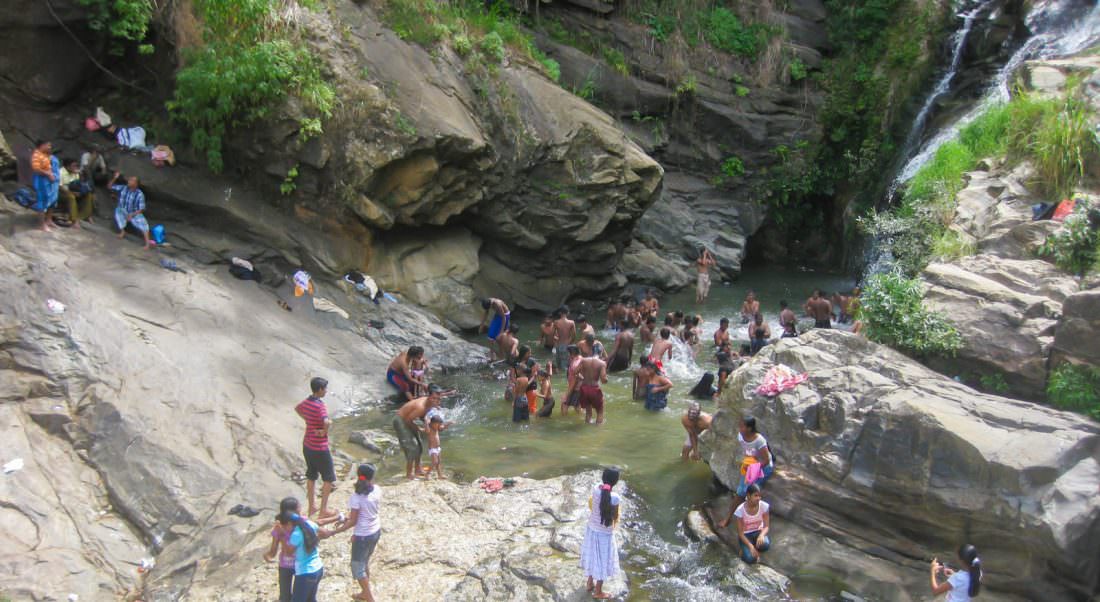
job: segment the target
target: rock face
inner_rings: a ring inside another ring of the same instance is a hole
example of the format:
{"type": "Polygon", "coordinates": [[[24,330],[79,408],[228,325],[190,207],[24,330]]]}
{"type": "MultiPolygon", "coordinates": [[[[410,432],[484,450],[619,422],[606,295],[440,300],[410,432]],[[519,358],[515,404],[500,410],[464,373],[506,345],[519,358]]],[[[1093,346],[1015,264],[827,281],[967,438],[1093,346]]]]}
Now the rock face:
{"type": "MultiPolygon", "coordinates": [[[[1100,560],[1093,552],[1100,541],[1100,501],[1095,492],[1100,473],[1100,425],[1080,416],[977,392],[936,373],[891,350],[844,332],[818,330],[764,349],[753,361],[735,372],[712,425],[710,464],[718,479],[728,486],[737,485],[741,452],[736,439],[739,417],[751,413],[779,459],[777,472],[766,488],[766,497],[781,520],[894,564],[895,571],[854,577],[866,582],[855,591],[894,599],[900,582],[906,591],[926,591],[927,556],[951,557],[956,547],[967,540],[978,547],[984,560],[990,594],[1055,599],[1086,599],[1100,592],[1100,560]],[[780,363],[810,375],[807,382],[770,400],[753,392],[769,367],[780,363]]],[[[768,555],[782,571],[798,567],[786,565],[797,554],[776,546],[768,555]]]]}
{"type": "MultiPolygon", "coordinates": [[[[389,357],[413,342],[426,345],[435,363],[453,358],[484,359],[484,351],[451,335],[438,321],[407,303],[364,304],[325,279],[316,280],[318,294],[344,309],[351,318],[320,312],[267,282],[285,282],[287,260],[262,243],[264,231],[233,230],[205,230],[197,225],[166,219],[171,247],[145,252],[132,240],[116,241],[99,223],[82,231],[63,230],[49,234],[33,231],[34,216],[3,200],[4,217],[14,234],[0,239],[0,307],[0,413],[4,417],[0,459],[24,458],[25,469],[0,477],[0,535],[12,552],[0,574],[0,590],[17,600],[59,600],[74,592],[83,600],[115,600],[137,595],[146,600],[174,600],[218,570],[240,549],[241,523],[225,511],[239,503],[266,510],[291,488],[290,472],[300,469],[301,422],[292,409],[308,392],[308,378],[321,374],[330,380],[329,411],[390,395],[383,376],[389,357]],[[265,284],[235,280],[226,273],[223,253],[240,253],[255,260],[265,274],[265,284]],[[155,557],[157,567],[142,579],[135,567],[143,557],[155,557]],[[160,257],[172,257],[186,273],[168,272],[156,263],[160,257]],[[64,303],[65,313],[54,315],[46,309],[47,298],[64,303]],[[275,303],[283,295],[295,309],[288,314],[275,303]],[[366,327],[366,318],[383,320],[383,330],[366,327]]],[[[150,210],[157,222],[164,218],[150,196],[150,210]]],[[[269,513],[253,524],[270,523],[269,513]]]]}
{"type": "Polygon", "coordinates": [[[51,104],[69,100],[96,70],[85,49],[90,48],[96,53],[103,48],[88,25],[87,9],[74,0],[53,0],[49,4],[30,0],[13,0],[5,3],[4,14],[0,21],[0,71],[4,76],[0,89],[0,93],[19,102],[45,103],[51,104]],[[28,57],[27,48],[35,48],[34,54],[28,57]]]}
{"type": "Polygon", "coordinates": [[[1024,165],[1010,171],[1003,168],[969,173],[967,187],[958,194],[958,210],[951,228],[978,253],[943,263],[932,263],[921,273],[926,285],[925,300],[929,307],[943,313],[956,326],[963,338],[964,346],[955,358],[933,361],[932,365],[953,376],[957,375],[975,384],[981,375],[992,375],[1004,394],[1027,399],[1044,399],[1049,360],[1056,329],[1061,318],[1063,302],[1078,289],[1077,281],[1051,263],[1035,258],[1035,250],[1059,225],[1051,220],[1032,221],[1030,206],[1037,201],[1022,184],[1031,176],[1030,167],[1024,165]]]}

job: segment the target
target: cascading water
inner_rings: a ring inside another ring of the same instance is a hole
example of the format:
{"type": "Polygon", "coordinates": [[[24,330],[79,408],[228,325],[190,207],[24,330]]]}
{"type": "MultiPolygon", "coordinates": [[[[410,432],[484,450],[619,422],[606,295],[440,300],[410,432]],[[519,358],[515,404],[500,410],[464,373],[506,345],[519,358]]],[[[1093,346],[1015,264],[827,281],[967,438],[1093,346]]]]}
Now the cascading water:
{"type": "MultiPolygon", "coordinates": [[[[1077,53],[1100,41],[1100,2],[1078,0],[1041,0],[1033,5],[1025,20],[1030,37],[1016,49],[987,85],[985,92],[970,109],[928,138],[917,148],[918,141],[926,134],[924,130],[931,111],[937,100],[950,92],[951,85],[959,68],[961,55],[967,38],[979,18],[995,18],[995,13],[985,13],[987,2],[962,15],[963,21],[955,35],[951,61],[948,68],[926,100],[911,128],[900,156],[901,166],[889,187],[883,204],[889,208],[896,200],[897,190],[912,178],[936,153],[943,144],[957,136],[959,131],[993,105],[1009,100],[1012,78],[1020,66],[1027,60],[1056,58],[1077,53]]],[[[865,258],[865,275],[884,272],[892,268],[893,260],[885,240],[881,238],[870,241],[865,258]]]]}

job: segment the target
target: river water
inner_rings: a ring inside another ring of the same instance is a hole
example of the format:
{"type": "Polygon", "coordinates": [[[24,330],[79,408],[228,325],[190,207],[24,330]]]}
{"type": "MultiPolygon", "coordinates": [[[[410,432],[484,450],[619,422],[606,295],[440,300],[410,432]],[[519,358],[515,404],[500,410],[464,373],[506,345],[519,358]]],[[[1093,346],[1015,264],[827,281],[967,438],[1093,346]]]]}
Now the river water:
{"type": "MultiPolygon", "coordinates": [[[[436,376],[436,383],[458,389],[458,394],[443,401],[447,419],[456,423],[442,435],[442,462],[449,478],[470,482],[480,476],[524,476],[545,478],[612,465],[622,467],[625,482],[640,504],[637,544],[623,551],[623,564],[631,584],[629,600],[730,600],[731,596],[721,583],[721,566],[738,561],[721,551],[700,552],[683,534],[680,524],[687,511],[711,496],[711,474],[704,462],[683,463],[680,456],[685,434],[678,420],[689,402],[688,393],[705,370],[716,371],[712,344],[707,344],[721,317],[729,317],[738,326],[739,309],[747,290],[755,291],[774,333],[782,332],[777,325],[778,303],[782,298],[797,308],[816,286],[828,291],[849,291],[854,283],[847,277],[780,268],[760,268],[746,274],[736,283],[714,285],[708,304],[695,305],[693,289],[662,298],[661,311],[678,310],[703,316],[700,351],[696,360],[685,347],[678,347],[666,368],[674,384],[667,411],[647,412],[640,402],[631,401],[631,372],[610,375],[605,389],[606,421],[602,426],[587,425],[576,414],[560,417],[560,404],[552,417],[518,425],[511,423],[511,405],[504,400],[504,370],[436,376]]],[[[333,440],[342,444],[351,430],[371,428],[389,432],[394,408],[388,403],[372,403],[337,421],[333,440]]],[[[537,344],[539,315],[517,314],[521,343],[529,346],[543,365],[551,356],[537,344]]],[[[379,469],[384,476],[400,474],[404,469],[402,456],[389,456],[379,469]]],[[[553,377],[554,396],[560,401],[566,385],[564,375],[553,377]]],[[[600,337],[609,350],[615,333],[599,330],[600,337]]],[[[595,326],[603,326],[602,314],[590,318],[595,326]]],[[[704,411],[713,412],[715,403],[703,401],[704,411]]],[[[743,327],[736,328],[735,338],[744,338],[743,327]]],[[[640,342],[635,349],[634,364],[641,350],[640,342]]]]}

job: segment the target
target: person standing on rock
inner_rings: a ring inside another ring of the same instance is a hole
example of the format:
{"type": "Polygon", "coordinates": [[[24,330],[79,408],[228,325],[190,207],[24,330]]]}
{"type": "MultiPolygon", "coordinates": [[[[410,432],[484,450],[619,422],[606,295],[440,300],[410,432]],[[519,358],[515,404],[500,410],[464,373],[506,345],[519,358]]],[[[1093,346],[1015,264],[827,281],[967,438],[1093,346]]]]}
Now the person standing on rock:
{"type": "Polygon", "coordinates": [[[608,365],[608,372],[620,372],[628,369],[633,357],[634,336],[634,332],[632,328],[626,325],[616,336],[608,365]]]}
{"type": "Polygon", "coordinates": [[[419,427],[415,424],[415,420],[424,420],[430,411],[440,405],[442,389],[438,386],[433,384],[428,387],[428,396],[409,401],[398,410],[392,423],[400,445],[406,459],[406,478],[412,480],[421,472],[420,461],[423,451],[419,427]]]}
{"type": "Polygon", "coordinates": [[[579,404],[585,411],[585,422],[590,424],[593,410],[596,414],[596,424],[601,425],[604,420],[604,396],[600,385],[607,382],[606,363],[598,357],[581,358],[576,368],[574,378],[571,384],[569,393],[579,389],[579,404]]]}
{"type": "Polygon", "coordinates": [[[831,328],[832,309],[832,305],[829,300],[824,298],[820,289],[815,289],[811,298],[807,300],[804,306],[807,315],[811,317],[815,320],[815,328],[820,328],[827,329],[831,328]]]}
{"type": "Polygon", "coordinates": [[[510,309],[502,300],[495,298],[482,299],[481,303],[484,313],[483,319],[479,327],[479,332],[483,331],[487,332],[487,336],[490,341],[495,341],[500,334],[508,329],[510,322],[510,309]],[[489,318],[492,313],[493,317],[490,322],[489,318]],[[485,327],[488,322],[488,328],[485,327]]]}
{"type": "Polygon", "coordinates": [[[770,541],[768,535],[770,528],[770,508],[768,503],[762,500],[762,491],[758,485],[754,484],[746,487],[746,497],[745,502],[739,505],[733,514],[738,519],[737,530],[741,551],[742,560],[749,564],[753,564],[760,560],[760,554],[767,551],[770,547],[770,541]]]}
{"type": "Polygon", "coordinates": [[[698,452],[698,437],[711,426],[712,417],[703,411],[698,402],[692,402],[680,419],[680,423],[687,432],[687,436],[684,440],[684,446],[681,456],[684,460],[688,459],[697,460],[702,458],[698,452]]]}
{"type": "Polygon", "coordinates": [[[117,194],[118,203],[114,212],[114,220],[119,230],[118,238],[122,240],[125,236],[127,224],[131,224],[142,233],[144,240],[144,248],[148,249],[152,247],[150,239],[150,229],[144,214],[146,207],[145,195],[139,186],[139,179],[135,176],[128,177],[125,185],[115,183],[120,176],[120,172],[116,171],[108,183],[108,188],[117,194]]]}
{"type": "Polygon", "coordinates": [[[609,599],[611,595],[603,591],[603,585],[606,580],[616,576],[620,571],[617,545],[614,538],[614,530],[618,523],[621,497],[612,491],[620,477],[619,471],[612,468],[604,469],[601,479],[602,483],[594,489],[589,501],[590,512],[581,549],[580,562],[587,578],[586,589],[597,599],[609,599]]]}
{"type": "Polygon", "coordinates": [[[372,602],[374,599],[370,590],[369,575],[369,562],[381,536],[381,524],[379,512],[382,493],[379,487],[372,483],[377,469],[373,464],[364,463],[358,466],[354,491],[349,500],[349,510],[346,520],[337,528],[332,531],[334,535],[353,528],[350,567],[352,576],[361,589],[360,593],[352,596],[353,600],[372,602]]]}
{"type": "MultiPolygon", "coordinates": [[[[567,348],[576,342],[576,323],[568,318],[568,308],[562,307],[554,312],[553,336],[555,367],[563,371],[570,365],[570,359],[567,348]]],[[[567,404],[563,404],[563,410],[567,404]]]]}
{"type": "Polygon", "coordinates": [[[319,540],[332,536],[332,532],[319,528],[318,524],[300,515],[300,505],[296,498],[290,497],[282,500],[280,504],[279,522],[290,526],[292,530],[287,542],[288,548],[295,552],[295,572],[291,598],[292,602],[316,602],[319,584],[324,575],[323,564],[319,554],[319,540]]]}
{"type": "Polygon", "coordinates": [[[303,453],[306,465],[308,515],[312,516],[315,512],[315,485],[319,475],[323,481],[321,495],[320,518],[331,516],[327,506],[329,497],[336,478],[333,461],[329,446],[328,433],[331,423],[323,398],[327,392],[327,379],[316,377],[310,380],[311,395],[297,405],[295,410],[305,423],[305,430],[303,442],[303,453]]]}
{"type": "Polygon", "coordinates": [[[52,145],[49,141],[41,140],[36,142],[35,148],[31,156],[31,167],[33,174],[32,182],[36,197],[35,209],[40,215],[40,230],[47,232],[52,231],[52,217],[54,208],[57,203],[60,185],[60,162],[52,152],[52,145]]]}
{"type": "Polygon", "coordinates": [[[958,559],[962,566],[962,570],[953,570],[944,566],[935,557],[931,562],[931,586],[933,595],[937,596],[946,593],[945,602],[967,602],[979,594],[981,585],[982,575],[981,561],[976,548],[970,544],[963,544],[958,551],[958,559]],[[940,584],[936,577],[942,573],[948,580],[940,584]]]}
{"type": "Polygon", "coordinates": [[[757,432],[756,418],[747,415],[741,421],[738,434],[738,442],[742,448],[743,454],[741,465],[741,477],[731,504],[729,514],[717,525],[721,528],[727,527],[733,518],[736,509],[745,498],[749,485],[763,486],[766,481],[774,472],[772,457],[766,439],[757,432]],[[757,480],[750,482],[748,476],[752,464],[759,464],[761,469],[761,477],[757,480]]]}
{"type": "Polygon", "coordinates": [[[696,303],[705,303],[708,297],[711,284],[710,273],[710,269],[716,265],[716,260],[707,248],[703,247],[696,263],[698,273],[697,278],[697,286],[696,303]]]}
{"type": "Polygon", "coordinates": [[[786,300],[780,300],[780,309],[779,320],[783,331],[780,338],[793,338],[798,336],[797,327],[797,319],[793,311],[789,308],[786,300]]]}

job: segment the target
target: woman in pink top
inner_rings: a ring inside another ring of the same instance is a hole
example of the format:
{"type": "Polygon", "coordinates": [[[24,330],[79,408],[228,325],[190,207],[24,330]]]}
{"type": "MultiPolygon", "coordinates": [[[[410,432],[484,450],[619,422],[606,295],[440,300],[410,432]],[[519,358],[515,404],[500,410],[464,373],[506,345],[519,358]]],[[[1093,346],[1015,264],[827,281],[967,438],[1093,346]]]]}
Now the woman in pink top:
{"type": "Polygon", "coordinates": [[[291,602],[292,585],[295,573],[295,549],[288,544],[288,540],[295,525],[289,522],[285,524],[277,520],[271,532],[272,541],[269,549],[264,556],[265,561],[270,562],[274,561],[278,553],[279,602],[291,602]]]}

